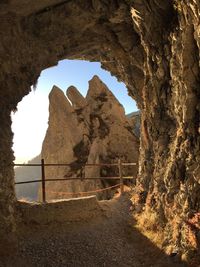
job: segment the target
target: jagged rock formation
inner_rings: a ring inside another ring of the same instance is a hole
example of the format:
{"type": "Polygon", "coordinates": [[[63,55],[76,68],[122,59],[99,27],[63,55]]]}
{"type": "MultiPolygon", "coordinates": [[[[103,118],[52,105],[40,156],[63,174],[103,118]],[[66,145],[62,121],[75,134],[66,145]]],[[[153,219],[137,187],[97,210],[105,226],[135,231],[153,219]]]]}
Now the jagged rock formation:
{"type": "Polygon", "coordinates": [[[153,217],[152,225],[160,225],[156,230],[161,233],[164,229],[163,247],[179,254],[183,254],[184,259],[192,258],[198,251],[200,243],[198,232],[200,228],[199,219],[200,197],[199,193],[200,188],[198,167],[200,158],[200,142],[199,127],[200,123],[199,86],[199,37],[199,11],[200,5],[199,1],[166,1],[162,2],[152,1],[149,5],[142,0],[142,4],[137,2],[134,6],[139,13],[139,17],[133,14],[135,24],[134,28],[140,35],[145,54],[144,69],[145,74],[144,85],[141,90],[142,100],[141,137],[140,169],[138,179],[138,184],[141,188],[140,195],[140,201],[145,203],[144,215],[149,218],[153,217]]]}
{"type": "Polygon", "coordinates": [[[143,214],[153,214],[159,226],[157,230],[164,233],[163,244],[164,249],[170,246],[178,249],[178,254],[194,255],[198,250],[199,243],[198,232],[200,227],[197,219],[200,207],[200,173],[199,169],[200,153],[200,144],[199,63],[199,54],[200,48],[199,29],[200,21],[199,17],[200,7],[200,1],[174,0],[159,1],[155,0],[131,0],[85,1],[81,0],[69,1],[60,0],[30,1],[5,0],[0,2],[0,14],[1,18],[0,31],[0,60],[1,64],[0,83],[0,101],[1,105],[0,122],[1,127],[0,136],[0,179],[1,183],[0,198],[0,231],[2,251],[9,251],[4,248],[12,238],[15,227],[14,209],[16,200],[14,192],[14,174],[12,166],[13,159],[12,146],[12,138],[10,112],[16,109],[17,104],[30,90],[30,86],[36,84],[41,71],[46,68],[57,64],[58,60],[66,58],[71,59],[86,59],[92,61],[100,61],[102,66],[126,84],[130,95],[135,98],[141,111],[141,138],[138,186],[138,193],[139,199],[144,208],[143,214]]]}
{"type": "MultiPolygon", "coordinates": [[[[41,168],[39,165],[38,167],[36,166],[27,167],[21,166],[23,167],[16,167],[14,171],[15,171],[15,182],[20,182],[36,180],[40,180],[41,178],[41,168]]],[[[15,185],[15,190],[17,199],[27,199],[32,201],[36,201],[38,198],[38,194],[39,184],[37,183],[32,183],[28,184],[25,184],[15,185]]],[[[39,155],[26,163],[28,164],[40,164],[41,162],[41,156],[39,155]]]]}
{"type": "MultiPolygon", "coordinates": [[[[115,97],[103,82],[95,75],[89,83],[89,90],[85,99],[73,85],[67,89],[67,96],[71,102],[71,104],[60,89],[54,86],[49,96],[49,124],[42,148],[42,156],[46,163],[66,163],[71,165],[68,167],[46,167],[46,179],[54,178],[75,177],[89,178],[94,177],[109,177],[118,176],[118,167],[114,167],[102,166],[84,167],[84,164],[117,163],[119,157],[124,162],[138,162],[138,156],[139,142],[132,131],[131,126],[126,118],[124,109],[115,97]]],[[[65,193],[72,193],[85,192],[102,188],[111,185],[119,183],[119,181],[103,180],[97,180],[83,181],[79,180],[71,181],[47,182],[46,188],[47,194],[47,199],[66,198],[73,197],[65,193]]],[[[124,167],[123,172],[125,176],[130,176],[137,177],[137,167],[124,167]]],[[[95,194],[100,198],[110,198],[112,191],[95,194]]]]}

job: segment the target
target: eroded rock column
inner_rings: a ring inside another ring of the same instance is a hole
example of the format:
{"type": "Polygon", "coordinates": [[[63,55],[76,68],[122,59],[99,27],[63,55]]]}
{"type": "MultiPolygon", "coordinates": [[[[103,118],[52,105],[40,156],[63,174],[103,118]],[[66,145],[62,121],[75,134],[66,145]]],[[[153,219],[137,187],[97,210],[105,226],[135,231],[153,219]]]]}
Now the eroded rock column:
{"type": "Polygon", "coordinates": [[[140,173],[138,180],[138,187],[140,187],[140,200],[145,204],[141,218],[147,217],[151,227],[159,231],[163,239],[163,245],[168,251],[182,254],[184,259],[198,253],[200,242],[198,235],[200,229],[198,220],[200,204],[200,192],[199,173],[200,138],[199,131],[199,49],[198,32],[199,26],[198,5],[194,2],[189,4],[185,1],[180,1],[160,3],[152,0],[149,4],[142,0],[142,6],[135,1],[135,8],[139,13],[133,11],[133,17],[135,28],[141,36],[141,40],[146,56],[144,63],[145,84],[142,90],[142,97],[143,101],[142,108],[141,140],[140,173]]]}

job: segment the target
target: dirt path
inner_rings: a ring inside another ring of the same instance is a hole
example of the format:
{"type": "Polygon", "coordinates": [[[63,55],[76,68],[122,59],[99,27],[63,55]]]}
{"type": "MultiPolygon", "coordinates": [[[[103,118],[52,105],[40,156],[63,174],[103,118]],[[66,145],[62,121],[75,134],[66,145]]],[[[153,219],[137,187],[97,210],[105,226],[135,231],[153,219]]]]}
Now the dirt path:
{"type": "Polygon", "coordinates": [[[138,232],[132,225],[131,218],[129,212],[130,203],[127,197],[121,198],[103,202],[102,207],[104,211],[104,215],[100,218],[96,218],[89,222],[84,222],[70,223],[67,225],[59,225],[49,226],[42,229],[36,225],[30,230],[26,229],[26,233],[22,234],[20,240],[20,249],[18,259],[3,266],[14,267],[33,267],[97,267],[124,267],[128,266],[135,267],[180,267],[185,265],[176,263],[172,259],[166,256],[147,239],[138,232]]]}

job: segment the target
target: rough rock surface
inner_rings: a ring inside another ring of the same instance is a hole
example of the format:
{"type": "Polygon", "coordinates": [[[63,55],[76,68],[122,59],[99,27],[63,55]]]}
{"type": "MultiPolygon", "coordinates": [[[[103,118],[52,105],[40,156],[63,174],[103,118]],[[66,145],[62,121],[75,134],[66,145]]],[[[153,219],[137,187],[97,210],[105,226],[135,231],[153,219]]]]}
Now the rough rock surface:
{"type": "Polygon", "coordinates": [[[126,115],[130,124],[131,124],[133,132],[139,139],[140,136],[140,130],[141,120],[141,116],[140,111],[136,111],[126,115]]]}
{"type": "Polygon", "coordinates": [[[31,1],[3,0],[0,4],[0,14],[1,18],[0,31],[0,60],[1,64],[0,83],[0,101],[1,105],[0,122],[1,127],[0,134],[0,228],[1,244],[5,247],[6,240],[12,240],[8,237],[15,229],[14,205],[15,206],[13,162],[11,125],[10,112],[16,109],[17,103],[30,91],[31,85],[35,85],[42,70],[46,68],[57,64],[58,60],[66,58],[71,59],[84,59],[101,62],[103,68],[107,69],[120,80],[125,82],[129,90],[129,94],[135,98],[141,111],[141,132],[140,163],[138,184],[140,188],[138,195],[145,208],[144,213],[156,214],[159,225],[165,230],[164,244],[170,244],[178,248],[180,254],[186,252],[195,254],[199,245],[199,237],[200,182],[199,164],[200,156],[200,130],[199,119],[200,115],[199,92],[199,60],[200,42],[199,35],[200,15],[200,0],[168,0],[164,1],[152,0],[113,0],[103,1],[97,0],[87,1],[79,0],[69,1],[59,0],[31,1]]]}
{"type": "MultiPolygon", "coordinates": [[[[152,217],[158,226],[156,231],[164,232],[163,245],[167,250],[181,254],[185,260],[192,259],[199,251],[200,240],[199,236],[200,224],[199,219],[200,197],[199,193],[200,187],[199,179],[200,143],[199,127],[200,123],[199,84],[199,37],[199,12],[200,5],[199,1],[166,1],[162,2],[154,1],[150,3],[136,1],[134,6],[139,13],[139,17],[134,16],[135,23],[134,27],[140,36],[145,53],[144,70],[145,76],[144,85],[141,89],[142,103],[140,164],[138,182],[141,189],[139,202],[145,204],[142,216],[152,217]]],[[[196,263],[200,261],[199,257],[196,263]]]]}
{"type": "MultiPolygon", "coordinates": [[[[138,162],[139,141],[133,133],[131,126],[126,117],[124,109],[112,93],[102,81],[96,75],[89,82],[89,89],[86,98],[81,95],[75,87],[71,86],[67,89],[67,94],[68,100],[62,91],[54,86],[49,96],[49,124],[42,148],[42,157],[46,163],[66,163],[71,165],[69,167],[61,166],[46,167],[46,179],[74,177],[88,178],[95,177],[115,177],[119,175],[118,166],[83,166],[86,164],[117,163],[119,158],[124,162],[138,162]]],[[[119,181],[107,180],[99,180],[80,180],[48,182],[46,183],[47,200],[61,198],[69,198],[73,196],[67,193],[86,192],[102,188],[119,183],[119,181]]],[[[135,178],[137,175],[137,166],[128,167],[123,166],[123,176],[131,176],[135,178]]],[[[113,190],[95,194],[100,198],[107,198],[111,197],[113,190]]]]}

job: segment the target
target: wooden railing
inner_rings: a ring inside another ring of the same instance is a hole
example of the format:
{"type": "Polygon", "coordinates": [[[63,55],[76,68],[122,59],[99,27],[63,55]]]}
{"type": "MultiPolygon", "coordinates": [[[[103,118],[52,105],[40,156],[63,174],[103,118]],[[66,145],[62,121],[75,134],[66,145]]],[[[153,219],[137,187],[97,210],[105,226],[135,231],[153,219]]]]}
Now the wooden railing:
{"type": "MultiPolygon", "coordinates": [[[[120,190],[122,195],[124,192],[124,184],[123,180],[125,179],[129,179],[130,180],[135,178],[131,176],[123,176],[122,171],[123,166],[135,166],[138,164],[134,163],[125,163],[121,161],[121,159],[118,160],[118,163],[109,163],[89,164],[76,164],[76,166],[78,166],[82,168],[84,167],[101,166],[109,166],[109,167],[113,166],[117,166],[118,168],[118,176],[108,177],[88,177],[90,178],[84,177],[68,177],[60,178],[46,179],[45,172],[45,167],[56,166],[54,167],[64,166],[62,167],[68,166],[69,168],[72,164],[57,164],[53,163],[49,164],[44,162],[44,159],[41,159],[41,163],[39,164],[14,164],[15,167],[23,166],[28,167],[37,167],[37,166],[41,167],[41,179],[28,181],[18,182],[15,183],[15,185],[34,183],[42,182],[42,202],[46,202],[46,182],[60,181],[75,180],[82,180],[80,181],[87,180],[100,180],[98,179],[105,180],[119,180],[120,190]]],[[[99,188],[97,191],[100,192],[99,188]]],[[[88,193],[86,192],[81,192],[84,193],[88,193]]],[[[105,190],[105,188],[101,190],[105,190]]]]}

